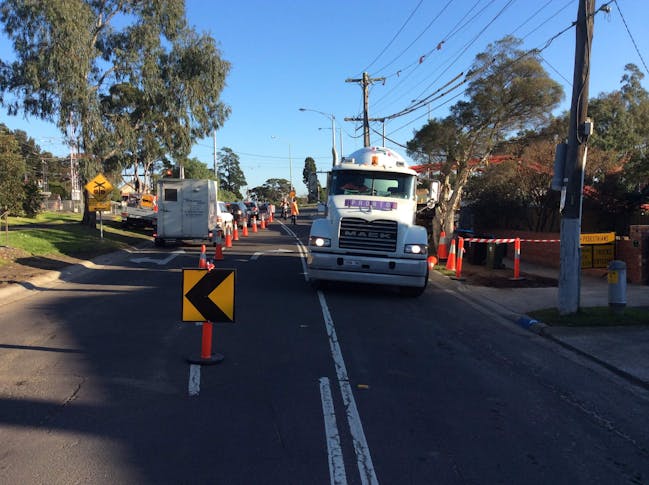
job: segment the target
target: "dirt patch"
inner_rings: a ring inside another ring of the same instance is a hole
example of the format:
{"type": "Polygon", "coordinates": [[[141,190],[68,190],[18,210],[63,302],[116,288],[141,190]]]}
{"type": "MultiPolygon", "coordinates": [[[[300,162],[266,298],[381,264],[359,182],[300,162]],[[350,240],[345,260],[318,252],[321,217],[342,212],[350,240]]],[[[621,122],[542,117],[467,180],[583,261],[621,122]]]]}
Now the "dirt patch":
{"type": "Polygon", "coordinates": [[[34,256],[24,250],[4,246],[0,246],[0,287],[15,283],[23,282],[52,270],[61,270],[69,265],[81,262],[83,260],[63,255],[58,255],[50,257],[46,257],[34,256]]]}
{"type": "Polygon", "coordinates": [[[464,279],[465,283],[469,285],[502,288],[526,288],[549,287],[554,287],[558,286],[558,279],[530,274],[523,272],[520,273],[521,279],[513,279],[514,274],[512,268],[496,269],[490,269],[485,266],[475,265],[464,263],[462,269],[461,275],[464,279]]]}

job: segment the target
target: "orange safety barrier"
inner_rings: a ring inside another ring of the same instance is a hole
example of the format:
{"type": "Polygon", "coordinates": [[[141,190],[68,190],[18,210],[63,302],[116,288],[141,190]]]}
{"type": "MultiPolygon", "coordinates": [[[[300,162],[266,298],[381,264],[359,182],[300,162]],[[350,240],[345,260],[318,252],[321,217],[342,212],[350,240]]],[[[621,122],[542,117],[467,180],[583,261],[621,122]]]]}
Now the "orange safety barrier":
{"type": "Polygon", "coordinates": [[[451,271],[455,271],[456,267],[456,257],[455,240],[452,240],[451,243],[446,265],[446,270],[451,271]]]}

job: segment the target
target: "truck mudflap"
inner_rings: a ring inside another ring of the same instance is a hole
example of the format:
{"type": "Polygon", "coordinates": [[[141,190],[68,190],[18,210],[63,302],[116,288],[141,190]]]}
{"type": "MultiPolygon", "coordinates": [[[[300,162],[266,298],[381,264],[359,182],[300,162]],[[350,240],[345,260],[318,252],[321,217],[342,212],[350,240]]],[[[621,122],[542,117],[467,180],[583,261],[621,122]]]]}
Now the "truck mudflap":
{"type": "Polygon", "coordinates": [[[309,278],[315,280],[369,283],[421,288],[426,286],[428,275],[428,266],[425,259],[385,258],[339,254],[311,252],[308,261],[308,272],[309,278]]]}

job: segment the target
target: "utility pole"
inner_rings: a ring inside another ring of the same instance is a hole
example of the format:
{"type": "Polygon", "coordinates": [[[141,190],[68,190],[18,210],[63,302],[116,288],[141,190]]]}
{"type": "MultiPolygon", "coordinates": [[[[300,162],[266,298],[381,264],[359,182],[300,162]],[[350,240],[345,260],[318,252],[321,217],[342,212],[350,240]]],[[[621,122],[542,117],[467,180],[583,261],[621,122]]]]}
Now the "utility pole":
{"type": "Polygon", "coordinates": [[[369,119],[369,86],[375,82],[379,81],[384,82],[385,78],[384,77],[378,78],[370,78],[368,73],[364,72],[362,78],[356,79],[346,79],[345,82],[349,82],[360,83],[363,91],[363,118],[343,118],[347,121],[363,121],[364,139],[364,147],[370,147],[370,142],[369,121],[380,121],[380,119],[369,119]]]}
{"type": "Polygon", "coordinates": [[[215,182],[216,188],[216,198],[218,202],[218,195],[219,183],[217,165],[217,146],[216,133],[216,129],[214,129],[213,134],[214,153],[213,154],[213,169],[215,177],[216,183],[215,182]]]}
{"type": "Polygon", "coordinates": [[[576,25],[576,41],[572,99],[567,149],[564,171],[565,195],[561,216],[560,255],[560,270],[558,298],[558,310],[561,315],[572,314],[578,311],[580,302],[581,270],[581,253],[580,242],[584,173],[587,150],[587,140],[592,131],[592,123],[587,122],[587,114],[589,90],[590,55],[594,18],[594,0],[580,0],[576,25]]]}

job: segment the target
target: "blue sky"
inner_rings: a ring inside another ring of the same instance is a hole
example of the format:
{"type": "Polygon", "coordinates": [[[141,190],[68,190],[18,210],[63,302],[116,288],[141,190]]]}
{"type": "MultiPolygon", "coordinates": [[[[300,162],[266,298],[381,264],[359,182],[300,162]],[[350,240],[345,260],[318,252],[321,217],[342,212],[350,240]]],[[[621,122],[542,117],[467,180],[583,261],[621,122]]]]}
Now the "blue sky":
{"type": "MultiPolygon", "coordinates": [[[[569,109],[574,63],[575,30],[569,27],[577,16],[578,0],[331,0],[327,2],[278,0],[272,1],[186,0],[188,21],[198,30],[210,33],[217,41],[223,56],[233,65],[222,98],[232,109],[231,117],[217,134],[217,148],[228,147],[238,154],[249,187],[260,185],[270,178],[291,178],[299,193],[306,192],[301,175],[305,157],[313,156],[320,171],[331,166],[331,118],[313,111],[298,111],[301,107],[335,116],[337,150],[340,155],[340,133],[345,155],[363,146],[361,125],[343,118],[361,116],[362,94],[359,84],[344,82],[349,78],[360,78],[365,70],[372,77],[386,77],[385,82],[374,83],[370,90],[370,117],[386,117],[407,108],[413,100],[430,95],[456,76],[468,70],[477,53],[482,52],[489,43],[511,34],[523,39],[523,49],[542,48],[557,34],[570,28],[543,49],[544,66],[550,76],[564,86],[565,98],[559,111],[569,109]]],[[[634,63],[647,75],[645,63],[649,62],[649,3],[645,0],[618,0],[609,13],[599,12],[595,19],[589,96],[618,89],[625,63],[634,63]]],[[[404,145],[429,117],[443,117],[463,93],[459,88],[427,106],[386,123],[387,146],[405,154],[404,145]]],[[[61,155],[69,152],[56,128],[39,120],[10,117],[2,110],[0,120],[13,129],[24,129],[45,150],[61,155]]],[[[212,167],[213,141],[211,137],[196,143],[191,154],[212,167]]],[[[6,38],[0,34],[0,55],[4,60],[12,55],[6,38]]],[[[380,135],[371,133],[372,145],[383,144],[380,135]]],[[[380,134],[382,126],[377,122],[372,125],[380,134]]],[[[647,77],[642,85],[649,90],[647,77]]],[[[596,1],[597,8],[606,2],[596,1]]]]}

